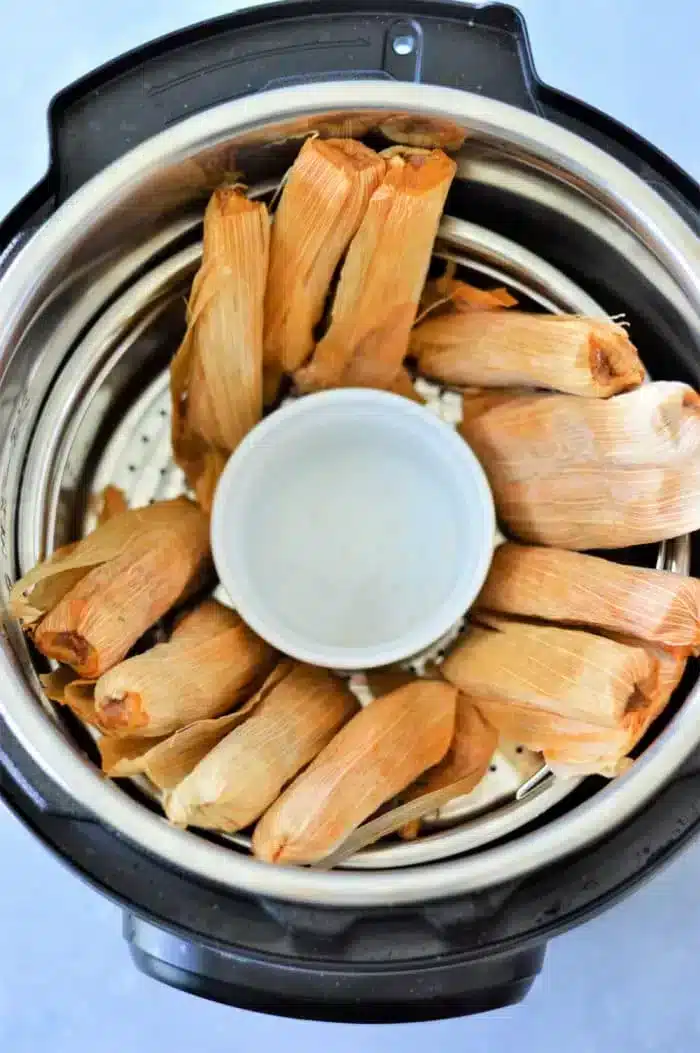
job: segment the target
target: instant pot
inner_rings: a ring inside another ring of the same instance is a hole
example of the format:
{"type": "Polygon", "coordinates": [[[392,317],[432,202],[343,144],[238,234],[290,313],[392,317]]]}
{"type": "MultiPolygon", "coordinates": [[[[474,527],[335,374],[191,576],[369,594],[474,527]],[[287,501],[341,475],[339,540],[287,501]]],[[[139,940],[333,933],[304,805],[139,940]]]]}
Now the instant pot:
{"type": "MultiPolygon", "coordinates": [[[[166,368],[184,328],[184,298],[201,254],[201,217],[207,194],[237,172],[257,196],[271,195],[307,134],[361,134],[373,142],[399,113],[402,127],[456,128],[464,139],[435,254],[506,285],[540,309],[625,316],[651,377],[700,384],[700,190],[673,162],[615,120],[541,83],[534,72],[525,27],[514,8],[419,1],[324,0],[260,8],[196,26],[133,51],[66,89],[50,105],[50,171],[0,225],[0,602],[19,573],[91,523],[90,495],[110,481],[124,488],[134,504],[169,496],[183,486],[170,461],[166,368]]],[[[79,721],[46,703],[37,685],[41,666],[8,616],[0,632],[0,791],[9,808],[70,868],[124,908],[124,932],[137,967],[155,978],[207,998],[280,1015],[344,1021],[409,1021],[475,1013],[522,1000],[542,967],[549,938],[596,915],[652,875],[691,839],[700,824],[700,696],[694,659],[663,721],[642,744],[632,770],[617,780],[559,780],[520,753],[499,752],[478,807],[440,817],[418,841],[373,846],[334,870],[270,867],[251,858],[245,838],[226,839],[168,827],[146,784],[104,780],[95,764],[95,744],[79,721]]],[[[700,554],[695,536],[630,554],[644,563],[697,574],[700,554]]]]}

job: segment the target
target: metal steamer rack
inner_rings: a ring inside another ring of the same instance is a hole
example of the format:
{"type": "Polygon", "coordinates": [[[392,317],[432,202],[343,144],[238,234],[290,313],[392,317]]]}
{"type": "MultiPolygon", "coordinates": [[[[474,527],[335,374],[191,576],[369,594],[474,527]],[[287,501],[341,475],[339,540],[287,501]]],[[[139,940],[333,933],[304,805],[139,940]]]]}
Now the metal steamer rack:
{"type": "MultiPolygon", "coordinates": [[[[18,515],[18,561],[21,574],[56,547],[93,528],[92,498],[111,483],[123,489],[132,507],[177,496],[186,490],[184,477],[172,461],[170,449],[170,408],[167,365],[183,333],[185,297],[201,258],[201,214],[177,222],[111,268],[91,290],[92,303],[75,303],[73,322],[53,337],[64,364],[46,399],[23,469],[18,515]]],[[[347,868],[373,870],[422,864],[473,851],[513,833],[561,802],[582,780],[555,776],[537,755],[512,742],[501,741],[486,775],[476,789],[439,810],[425,822],[423,834],[413,842],[384,842],[361,851],[342,865],[347,868]]],[[[514,242],[474,224],[447,216],[442,221],[434,256],[458,264],[466,279],[472,273],[505,285],[523,302],[541,310],[607,317],[606,312],[564,274],[514,242]]],[[[658,545],[655,566],[683,574],[690,573],[690,538],[685,536],[658,545]]],[[[458,423],[461,403],[457,394],[420,380],[418,384],[431,409],[452,424],[458,423]]],[[[71,718],[43,698],[27,645],[19,649],[30,679],[53,718],[71,736],[71,718]]],[[[215,839],[247,852],[251,840],[245,835],[214,835],[215,839]]],[[[145,777],[128,781],[156,805],[159,795],[145,777]]],[[[277,187],[267,182],[254,188],[250,196],[265,197],[277,187]]],[[[448,637],[419,659],[440,658],[448,637]]]]}

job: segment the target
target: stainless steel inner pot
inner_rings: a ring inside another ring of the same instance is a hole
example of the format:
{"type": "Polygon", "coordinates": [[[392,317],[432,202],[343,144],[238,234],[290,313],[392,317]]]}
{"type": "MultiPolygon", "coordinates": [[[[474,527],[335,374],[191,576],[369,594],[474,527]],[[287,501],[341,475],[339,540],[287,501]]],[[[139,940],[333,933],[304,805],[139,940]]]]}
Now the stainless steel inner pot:
{"type": "MultiPolygon", "coordinates": [[[[301,133],[335,114],[372,110],[434,115],[460,124],[468,134],[437,250],[508,283],[546,309],[637,314],[638,300],[660,308],[641,318],[650,350],[662,340],[691,371],[700,332],[700,263],[696,239],[672,209],[628,170],[582,140],[540,119],[498,103],[444,89],[366,82],[284,89],[216,108],[186,121],[140,147],[85,186],[25,242],[9,249],[0,286],[0,567],[4,603],[8,585],[46,550],[80,532],[89,517],[88,494],[110,481],[124,486],[135,504],[180,491],[183,481],[169,463],[164,369],[183,329],[183,295],[199,258],[198,229],[204,198],[225,174],[238,169],[263,192],[280,178],[300,144],[301,133]],[[620,275],[619,286],[597,280],[606,269],[620,275]]],[[[700,704],[694,687],[668,725],[623,778],[602,788],[593,779],[578,787],[538,772],[533,760],[506,748],[484,800],[438,818],[434,833],[414,844],[381,846],[367,851],[339,872],[271,868],[250,859],[240,838],[227,843],[172,829],[142,801],[102,779],[70,736],[70,726],[42,702],[28,653],[15,625],[7,623],[2,640],[0,710],[17,737],[42,768],[84,806],[132,841],[181,868],[224,884],[280,898],[338,905],[417,901],[469,891],[513,878],[578,848],[621,822],[653,794],[700,740],[700,704]],[[458,826],[443,830],[444,819],[460,819],[458,826]]],[[[687,572],[691,552],[687,538],[652,554],[665,566],[687,572]]]]}

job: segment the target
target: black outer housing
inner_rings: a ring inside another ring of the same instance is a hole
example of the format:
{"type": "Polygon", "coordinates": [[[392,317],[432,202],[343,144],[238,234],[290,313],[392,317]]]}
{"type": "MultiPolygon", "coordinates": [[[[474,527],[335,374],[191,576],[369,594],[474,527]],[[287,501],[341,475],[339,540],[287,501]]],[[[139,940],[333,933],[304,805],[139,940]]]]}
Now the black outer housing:
{"type": "MultiPolygon", "coordinates": [[[[693,837],[700,823],[700,750],[681,769],[648,807],[599,844],[523,879],[475,894],[416,906],[357,910],[302,907],[235,893],[182,874],[129,843],[79,808],[40,770],[0,720],[0,794],[11,809],[56,854],[96,888],[125,907],[125,934],[137,966],[153,977],[203,997],[278,1015],[353,1022],[394,1022],[464,1015],[515,1003],[524,997],[541,967],[547,939],[604,910],[651,875],[693,837]]],[[[226,99],[306,79],[377,77],[420,81],[476,92],[530,110],[573,130],[623,161],[661,194],[698,230],[700,189],[681,169],[640,137],[603,114],[540,83],[534,70],[525,26],[517,10],[498,4],[480,8],[431,0],[404,0],[378,8],[374,1],[296,0],[207,22],[150,43],[83,78],[55,98],[50,109],[51,161],[48,174],[0,224],[0,252],[19,234],[34,227],[93,174],[164,127],[226,99]],[[391,47],[392,37],[409,31],[418,43],[413,55],[397,58],[391,47]]]]}

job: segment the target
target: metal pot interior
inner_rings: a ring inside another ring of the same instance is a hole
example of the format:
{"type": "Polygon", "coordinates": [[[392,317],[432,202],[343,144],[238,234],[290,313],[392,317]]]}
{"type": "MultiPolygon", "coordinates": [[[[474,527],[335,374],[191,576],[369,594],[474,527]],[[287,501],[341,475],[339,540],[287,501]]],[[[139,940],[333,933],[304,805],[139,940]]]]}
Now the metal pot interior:
{"type": "MultiPolygon", "coordinates": [[[[25,289],[25,301],[0,331],[0,432],[5,438],[0,456],[0,556],[3,591],[42,555],[81,534],[91,524],[91,497],[110,481],[122,487],[135,505],[183,492],[183,478],[169,459],[167,366],[184,330],[184,299],[200,257],[201,215],[207,193],[234,170],[242,171],[257,195],[270,194],[302,142],[297,88],[259,114],[257,129],[236,103],[216,111],[218,124],[197,117],[162,137],[156,165],[145,147],[129,155],[132,176],[115,187],[111,168],[61,209],[88,209],[81,232],[70,226],[47,240],[44,229],[15,251],[0,285],[3,305],[13,290],[25,289]],[[42,266],[29,290],[25,272],[38,246],[42,266]],[[268,120],[287,107],[287,122],[268,120]],[[245,124],[236,135],[236,116],[245,124]],[[214,126],[221,141],[211,144],[214,126]]],[[[396,109],[429,107],[461,125],[468,133],[435,254],[459,261],[468,279],[496,278],[532,309],[626,315],[651,377],[700,381],[697,347],[700,317],[687,273],[675,272],[663,256],[592,180],[582,185],[579,157],[555,167],[535,134],[545,122],[527,116],[534,137],[528,152],[521,142],[516,110],[494,103],[490,131],[472,97],[436,89],[428,103],[395,84],[396,109]]],[[[195,865],[220,881],[281,896],[333,903],[397,901],[438,896],[503,881],[562,850],[561,830],[570,830],[569,850],[602,833],[653,791],[700,738],[700,721],[693,719],[694,738],[678,727],[695,671],[686,677],[663,721],[630,774],[616,783],[557,780],[516,743],[503,743],[492,770],[475,793],[435,817],[427,834],[414,843],[389,843],[364,851],[339,871],[327,874],[276,870],[249,859],[246,837],[219,838],[169,830],[146,783],[124,781],[96,806],[99,815],[130,837],[187,869],[195,865]],[[621,792],[635,777],[639,788],[621,792]]],[[[1,660],[12,673],[0,709],[43,767],[79,796],[93,776],[94,742],[76,720],[43,701],[35,675],[42,665],[8,619],[1,660]]],[[[689,572],[695,542],[685,539],[623,554],[627,560],[689,572]]],[[[433,388],[430,400],[448,417],[454,409],[454,396],[433,388]]],[[[360,111],[372,105],[370,85],[353,85],[360,111]]],[[[304,130],[327,126],[329,114],[303,115],[304,130]]],[[[581,141],[561,132],[556,144],[571,149],[581,141]]]]}

